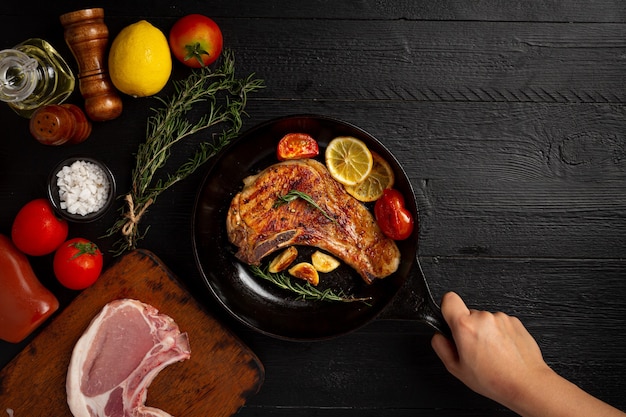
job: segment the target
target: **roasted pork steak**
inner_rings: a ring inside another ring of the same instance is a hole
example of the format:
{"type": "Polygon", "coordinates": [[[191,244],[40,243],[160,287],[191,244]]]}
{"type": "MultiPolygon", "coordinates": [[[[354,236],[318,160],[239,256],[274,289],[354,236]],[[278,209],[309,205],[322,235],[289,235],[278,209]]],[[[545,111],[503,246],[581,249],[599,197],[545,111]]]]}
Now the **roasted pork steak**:
{"type": "Polygon", "coordinates": [[[258,266],[263,258],[280,248],[294,245],[315,246],[336,256],[352,267],[369,283],[378,278],[383,278],[395,272],[399,264],[400,252],[394,241],[384,236],[369,210],[345,191],[342,185],[333,179],[325,166],[314,159],[284,161],[273,165],[258,174],[244,178],[244,188],[233,198],[227,214],[227,231],[230,241],[239,248],[236,255],[243,262],[258,266]],[[275,208],[276,200],[293,190],[308,194],[322,210],[300,198],[275,208]]]}
{"type": "Polygon", "coordinates": [[[168,316],[159,313],[154,307],[136,300],[122,299],[108,303],[93,320],[74,348],[66,379],[67,402],[74,417],[172,417],[167,413],[159,409],[145,406],[148,386],[160,371],[170,364],[190,358],[190,347],[186,333],[181,333],[176,323],[168,316]]]}

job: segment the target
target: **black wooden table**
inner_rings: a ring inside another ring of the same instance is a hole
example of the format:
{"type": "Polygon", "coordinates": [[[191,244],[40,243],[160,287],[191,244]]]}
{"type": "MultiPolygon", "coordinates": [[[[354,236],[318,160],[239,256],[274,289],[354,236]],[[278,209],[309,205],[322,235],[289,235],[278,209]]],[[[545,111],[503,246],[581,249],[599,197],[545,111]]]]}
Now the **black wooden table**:
{"type": "MultiPolygon", "coordinates": [[[[192,12],[212,16],[223,30],[226,45],[234,51],[239,74],[256,73],[268,86],[250,99],[244,130],[268,119],[296,113],[314,113],[336,117],[357,125],[379,138],[398,157],[410,176],[421,211],[419,255],[436,299],[449,289],[459,292],[471,306],[518,315],[537,339],[550,366],[604,401],[626,410],[626,116],[626,3],[612,0],[518,1],[377,1],[310,2],[157,0],[151,2],[105,1],[106,22],[113,37],[126,25],[145,18],[166,32],[177,18],[192,12]]],[[[471,392],[447,373],[430,347],[431,329],[412,320],[410,308],[402,302],[410,287],[374,322],[348,335],[319,342],[290,342],[270,338],[243,327],[214,305],[214,313],[259,356],[266,369],[265,384],[239,413],[244,416],[509,416],[512,412],[471,392]]],[[[29,135],[27,124],[5,105],[0,106],[0,233],[8,234],[14,214],[25,202],[43,195],[46,172],[63,157],[80,151],[106,161],[115,173],[121,193],[128,189],[134,152],[145,137],[145,121],[157,100],[125,97],[122,117],[96,125],[88,141],[75,147],[43,147],[29,135]]],[[[192,207],[203,173],[199,172],[160,197],[141,222],[152,226],[140,246],[156,253],[199,297],[208,297],[194,263],[190,234],[192,207]]],[[[13,2],[0,5],[0,48],[8,48],[31,36],[48,39],[73,63],[57,17],[64,12],[100,5],[78,0],[69,5],[51,1],[32,7],[13,2]]],[[[114,211],[96,223],[71,226],[73,234],[95,239],[107,251],[111,239],[100,238],[116,218],[114,211]]],[[[31,259],[39,278],[57,294],[65,306],[75,294],[60,288],[52,277],[49,257],[31,259]]],[[[0,344],[1,367],[26,345],[0,344]]],[[[184,69],[176,64],[173,78],[184,76],[184,69]]],[[[175,153],[171,160],[182,163],[184,156],[175,153]]],[[[70,102],[83,103],[76,92],[70,102]]]]}

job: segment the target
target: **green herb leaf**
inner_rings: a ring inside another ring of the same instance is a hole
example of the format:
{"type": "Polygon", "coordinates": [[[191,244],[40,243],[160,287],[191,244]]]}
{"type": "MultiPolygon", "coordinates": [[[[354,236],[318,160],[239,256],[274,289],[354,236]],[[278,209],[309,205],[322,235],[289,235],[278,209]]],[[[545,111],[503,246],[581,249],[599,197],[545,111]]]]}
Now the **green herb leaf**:
{"type": "Polygon", "coordinates": [[[290,291],[298,295],[298,298],[309,300],[329,301],[340,302],[362,302],[369,305],[368,302],[371,301],[371,297],[358,298],[346,295],[342,292],[336,293],[329,289],[321,290],[306,282],[293,282],[289,276],[279,273],[270,273],[265,269],[251,265],[250,268],[252,273],[258,277],[269,281],[280,288],[290,291]]]}
{"type": "Polygon", "coordinates": [[[311,196],[303,192],[296,190],[291,190],[286,194],[278,197],[274,203],[272,208],[276,208],[295,200],[300,198],[307,202],[307,203],[315,208],[320,211],[323,215],[334,223],[337,221],[333,218],[323,209],[315,202],[311,196]]]}
{"type": "Polygon", "coordinates": [[[145,229],[143,233],[139,231],[139,222],[141,218],[161,193],[190,175],[227,145],[237,136],[243,122],[248,94],[263,88],[262,80],[255,79],[253,74],[243,78],[236,78],[235,73],[234,60],[232,51],[225,49],[220,67],[213,71],[209,66],[194,70],[186,79],[173,82],[175,92],[167,99],[156,97],[164,107],[155,110],[153,115],[148,118],[145,142],[139,145],[136,155],[136,163],[132,173],[132,187],[124,197],[127,204],[121,211],[121,216],[108,231],[106,237],[121,232],[122,238],[114,245],[116,256],[127,250],[135,249],[139,240],[144,237],[149,227],[145,229]],[[190,146],[196,150],[186,162],[172,172],[163,172],[170,155],[183,140],[194,140],[199,132],[209,139],[190,146]],[[202,116],[193,117],[197,109],[202,116]],[[213,132],[207,133],[208,128],[213,132]]]}

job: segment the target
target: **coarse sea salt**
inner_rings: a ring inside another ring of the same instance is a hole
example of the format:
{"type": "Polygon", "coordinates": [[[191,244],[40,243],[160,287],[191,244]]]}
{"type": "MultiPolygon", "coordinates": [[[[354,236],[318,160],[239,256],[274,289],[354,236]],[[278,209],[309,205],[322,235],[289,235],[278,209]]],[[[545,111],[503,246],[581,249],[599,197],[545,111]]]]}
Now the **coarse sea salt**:
{"type": "Polygon", "coordinates": [[[57,174],[57,186],[59,187],[60,207],[71,214],[78,214],[84,216],[98,211],[104,206],[107,200],[110,185],[107,177],[103,169],[97,165],[87,161],[77,160],[70,165],[62,167],[57,174]]]}

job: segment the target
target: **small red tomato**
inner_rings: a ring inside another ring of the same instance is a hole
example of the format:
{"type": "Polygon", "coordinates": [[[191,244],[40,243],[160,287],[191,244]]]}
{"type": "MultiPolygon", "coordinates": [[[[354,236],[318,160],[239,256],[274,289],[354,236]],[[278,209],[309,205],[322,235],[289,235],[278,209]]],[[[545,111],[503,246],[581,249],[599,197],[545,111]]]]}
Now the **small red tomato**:
{"type": "Polygon", "coordinates": [[[103,255],[96,244],[84,238],[73,238],[62,244],[56,251],[53,262],[53,268],[55,276],[62,285],[70,289],[77,290],[81,290],[90,286],[97,280],[101,273],[103,265],[103,255]]]}
{"type": "Polygon", "coordinates": [[[11,237],[15,246],[25,254],[33,256],[40,256],[50,254],[64,242],[68,234],[68,225],[67,221],[56,216],[52,207],[48,200],[42,198],[33,200],[22,207],[17,214],[12,225],[11,237]]]}
{"type": "Polygon", "coordinates": [[[374,209],[376,219],[383,233],[388,237],[394,240],[403,240],[408,238],[412,233],[414,226],[414,220],[412,215],[405,207],[404,199],[401,193],[394,189],[385,189],[382,196],[377,200],[374,209]]]}
{"type": "Polygon", "coordinates": [[[280,140],[277,147],[277,158],[282,161],[286,160],[308,158],[313,158],[319,154],[319,147],[317,141],[309,135],[304,133],[289,133],[280,140]]]}
{"type": "Polygon", "coordinates": [[[217,60],[221,53],[223,45],[223,39],[221,31],[217,24],[211,19],[203,15],[197,14],[190,14],[178,20],[171,29],[169,35],[169,43],[172,53],[179,61],[188,66],[194,68],[198,68],[210,65],[217,60]]]}

